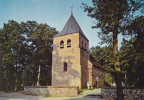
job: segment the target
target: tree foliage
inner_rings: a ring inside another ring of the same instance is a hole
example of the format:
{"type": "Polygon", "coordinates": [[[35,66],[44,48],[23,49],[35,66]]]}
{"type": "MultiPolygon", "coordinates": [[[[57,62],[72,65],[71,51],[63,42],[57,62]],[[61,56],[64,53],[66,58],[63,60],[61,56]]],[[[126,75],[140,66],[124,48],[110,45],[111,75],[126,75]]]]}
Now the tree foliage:
{"type": "Polygon", "coordinates": [[[131,18],[133,18],[132,14],[136,11],[140,9],[144,3],[142,1],[136,0],[92,0],[93,6],[88,6],[87,4],[83,4],[84,11],[86,11],[88,12],[88,16],[95,19],[96,20],[95,25],[91,28],[100,28],[100,30],[102,31],[98,32],[99,36],[102,40],[103,43],[111,43],[113,46],[113,61],[115,72],[115,76],[117,87],[117,98],[118,100],[122,100],[124,99],[123,96],[121,80],[121,70],[119,62],[118,51],[118,45],[117,45],[118,40],[117,38],[118,34],[123,33],[123,35],[125,34],[124,31],[125,33],[127,23],[131,22],[131,18]],[[137,4],[139,5],[136,5],[137,4]]]}
{"type": "Polygon", "coordinates": [[[30,21],[18,23],[18,22],[11,20],[7,22],[9,23],[4,23],[4,25],[0,32],[1,42],[1,55],[2,61],[1,68],[3,73],[2,77],[6,80],[2,82],[7,86],[8,84],[16,90],[19,84],[19,88],[24,85],[29,85],[36,84],[37,80],[37,74],[38,66],[41,65],[41,79],[43,79],[40,84],[42,85],[46,85],[50,84],[51,78],[51,74],[52,56],[52,40],[54,35],[58,33],[57,32],[55,28],[53,28],[46,24],[39,24],[35,21],[30,21]],[[24,79],[26,83],[23,83],[24,79]]]}
{"type": "Polygon", "coordinates": [[[93,22],[96,24],[95,25],[91,27],[94,28],[100,28],[101,31],[97,33],[100,35],[98,35],[102,40],[103,43],[112,43],[113,39],[112,34],[114,33],[118,34],[121,33],[123,28],[122,28],[124,25],[124,21],[125,23],[127,19],[128,21],[129,11],[130,13],[130,8],[127,1],[125,0],[114,0],[116,1],[112,0],[92,0],[93,6],[86,6],[88,5],[84,4],[84,9],[86,10],[83,10],[88,12],[88,16],[95,19],[97,21],[93,22]]]}
{"type": "Polygon", "coordinates": [[[113,49],[111,45],[109,46],[102,47],[98,46],[90,48],[90,55],[92,55],[96,60],[97,61],[102,65],[103,65],[104,68],[106,72],[114,73],[113,60],[113,56],[112,51],[113,49]]]}
{"type": "Polygon", "coordinates": [[[101,31],[97,34],[99,34],[99,36],[103,36],[100,38],[105,42],[112,42],[113,44],[113,59],[115,71],[117,88],[117,99],[123,100],[123,96],[121,80],[121,70],[119,64],[119,59],[117,55],[118,55],[117,38],[117,36],[120,32],[121,34],[121,27],[123,27],[124,23],[127,19],[127,15],[128,16],[130,11],[130,7],[128,6],[128,2],[125,0],[120,0],[122,1],[116,0],[92,0],[93,4],[93,7],[87,6],[85,3],[84,10],[88,12],[88,16],[97,20],[96,25],[92,27],[95,28],[100,28],[101,31]]]}
{"type": "Polygon", "coordinates": [[[120,53],[121,51],[121,56],[120,61],[121,59],[121,65],[123,69],[127,75],[128,79],[128,85],[134,85],[134,86],[139,88],[143,88],[144,84],[144,78],[143,80],[144,70],[144,56],[143,58],[144,54],[144,16],[141,16],[137,18],[134,21],[133,20],[129,26],[127,26],[128,35],[129,34],[133,36],[128,42],[128,40],[124,40],[123,45],[121,48],[120,53]]]}

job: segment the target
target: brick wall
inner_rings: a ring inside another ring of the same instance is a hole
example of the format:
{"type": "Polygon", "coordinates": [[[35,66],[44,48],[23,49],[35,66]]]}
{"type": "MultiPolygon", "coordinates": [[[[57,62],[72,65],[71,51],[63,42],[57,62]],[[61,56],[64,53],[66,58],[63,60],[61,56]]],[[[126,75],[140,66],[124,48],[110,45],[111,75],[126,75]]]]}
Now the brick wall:
{"type": "Polygon", "coordinates": [[[78,87],[59,87],[45,86],[28,86],[24,87],[24,93],[28,95],[35,95],[44,96],[59,97],[77,97],[78,95],[78,89],[79,91],[78,87]]]}
{"type": "Polygon", "coordinates": [[[80,90],[82,88],[86,88],[87,86],[87,82],[93,83],[92,84],[92,86],[94,86],[96,82],[95,78],[96,76],[99,77],[99,83],[98,87],[100,87],[104,85],[104,71],[98,68],[96,69],[89,61],[89,41],[80,34],[78,33],[71,33],[73,34],[68,34],[63,36],[55,37],[54,36],[53,43],[52,61],[52,86],[79,86],[80,90]],[[63,69],[64,65],[62,64],[65,62],[67,62],[67,71],[64,71],[63,69]],[[71,39],[71,47],[67,47],[67,40],[71,39]],[[63,41],[64,41],[64,48],[60,48],[60,42],[63,41]]]}
{"type": "Polygon", "coordinates": [[[94,66],[93,65],[89,60],[89,80],[90,84],[94,87],[96,87],[100,88],[104,86],[104,70],[98,67],[94,66]],[[97,76],[99,80],[98,80],[96,84],[96,78],[97,76]]]}
{"type": "MultiPolygon", "coordinates": [[[[92,68],[93,64],[89,61],[88,62],[89,74],[89,81],[91,85],[93,82],[92,77],[92,68]]],[[[92,86],[93,86],[94,85],[92,85],[92,86]]]]}
{"type": "Polygon", "coordinates": [[[81,71],[80,60],[80,56],[79,39],[79,33],[71,33],[73,34],[63,35],[65,36],[54,37],[53,41],[53,45],[52,60],[52,86],[79,86],[80,89],[81,87],[81,71]],[[66,62],[67,62],[67,70],[68,71],[64,72],[63,67],[63,63],[66,62]],[[70,39],[71,41],[71,47],[67,47],[67,40],[70,39]],[[60,41],[63,40],[64,42],[64,48],[60,48],[60,41]]]}
{"type": "Polygon", "coordinates": [[[104,70],[95,66],[93,66],[92,69],[92,85],[95,87],[102,88],[100,87],[104,86],[104,70]],[[96,84],[96,81],[96,77],[98,77],[98,80],[96,84]],[[96,87],[96,85],[97,85],[97,86],[96,87]]]}
{"type": "Polygon", "coordinates": [[[87,83],[89,80],[89,74],[88,70],[89,72],[88,67],[89,53],[89,41],[80,34],[79,40],[80,42],[79,47],[80,45],[80,54],[81,60],[80,58],[81,71],[81,75],[82,77],[81,78],[82,88],[86,88],[87,87],[87,83]],[[82,44],[82,40],[83,42],[83,47],[82,44]],[[86,43],[86,48],[85,46],[86,43]]]}

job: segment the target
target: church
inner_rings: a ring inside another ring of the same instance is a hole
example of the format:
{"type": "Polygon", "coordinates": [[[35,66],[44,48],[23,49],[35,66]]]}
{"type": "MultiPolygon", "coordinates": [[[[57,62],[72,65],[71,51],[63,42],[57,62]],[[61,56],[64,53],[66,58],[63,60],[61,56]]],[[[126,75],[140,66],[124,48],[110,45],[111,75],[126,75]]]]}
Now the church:
{"type": "Polygon", "coordinates": [[[87,83],[89,83],[92,87],[96,87],[98,88],[104,86],[104,70],[103,66],[92,57],[89,53],[89,41],[78,24],[76,20],[73,15],[72,13],[71,15],[67,22],[62,31],[55,35],[53,39],[53,43],[52,60],[52,86],[78,86],[80,90],[82,88],[87,88],[87,83]]]}

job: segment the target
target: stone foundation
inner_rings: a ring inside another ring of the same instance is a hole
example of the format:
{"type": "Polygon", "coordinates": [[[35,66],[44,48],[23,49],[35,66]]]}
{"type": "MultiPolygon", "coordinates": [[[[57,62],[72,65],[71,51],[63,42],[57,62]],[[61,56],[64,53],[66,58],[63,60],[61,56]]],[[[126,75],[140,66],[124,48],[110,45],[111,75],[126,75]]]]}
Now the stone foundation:
{"type": "MultiPolygon", "coordinates": [[[[124,100],[144,100],[144,89],[140,89],[128,88],[123,88],[124,98],[124,100]]],[[[105,87],[101,89],[101,93],[103,97],[103,98],[111,100],[116,100],[117,95],[116,94],[116,88],[114,87],[105,87]]]]}
{"type": "Polygon", "coordinates": [[[35,95],[44,96],[59,97],[77,97],[78,95],[78,89],[79,91],[78,87],[74,87],[70,86],[71,87],[57,86],[58,87],[50,86],[25,86],[24,89],[24,93],[28,95],[35,95]]]}

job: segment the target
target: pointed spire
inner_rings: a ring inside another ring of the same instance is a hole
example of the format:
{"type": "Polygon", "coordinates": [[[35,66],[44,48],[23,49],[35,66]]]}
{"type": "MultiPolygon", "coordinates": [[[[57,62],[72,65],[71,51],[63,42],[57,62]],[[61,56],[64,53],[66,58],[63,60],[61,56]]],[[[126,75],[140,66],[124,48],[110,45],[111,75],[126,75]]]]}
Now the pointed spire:
{"type": "Polygon", "coordinates": [[[88,40],[81,29],[74,17],[75,16],[71,15],[65,26],[62,31],[55,35],[54,37],[56,37],[69,34],[73,33],[77,33],[78,32],[84,37],[88,40]]]}

